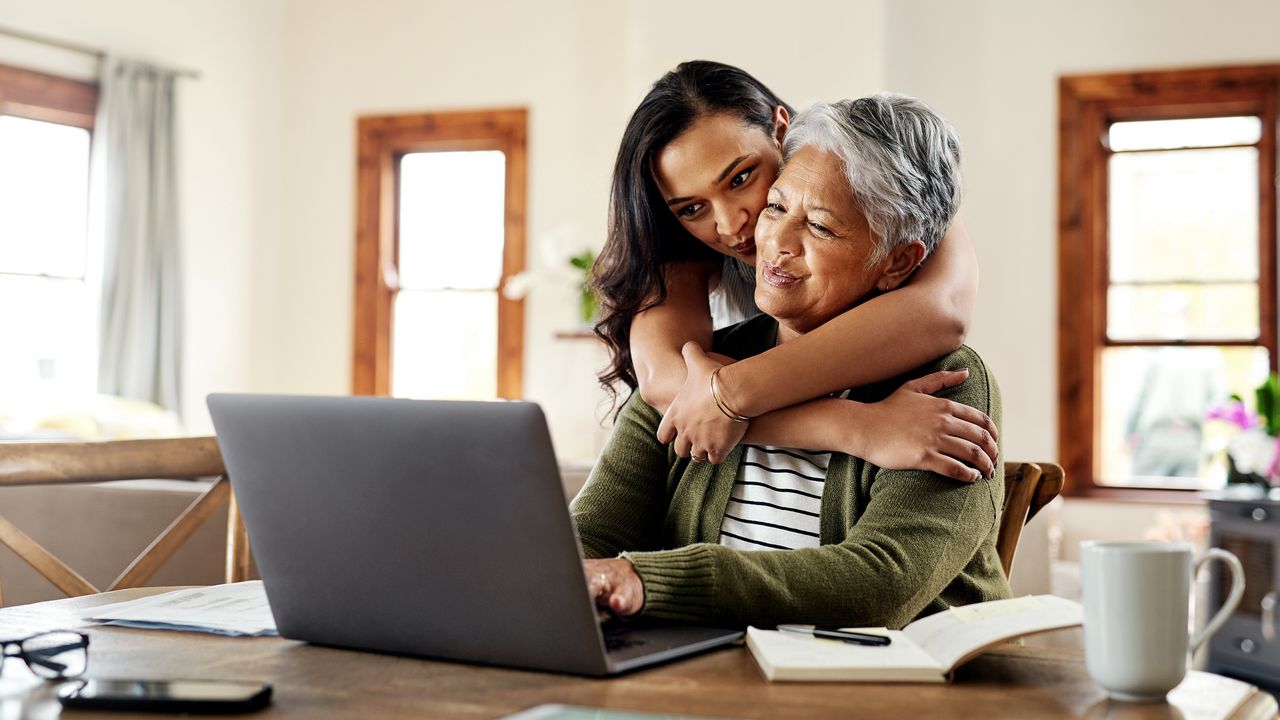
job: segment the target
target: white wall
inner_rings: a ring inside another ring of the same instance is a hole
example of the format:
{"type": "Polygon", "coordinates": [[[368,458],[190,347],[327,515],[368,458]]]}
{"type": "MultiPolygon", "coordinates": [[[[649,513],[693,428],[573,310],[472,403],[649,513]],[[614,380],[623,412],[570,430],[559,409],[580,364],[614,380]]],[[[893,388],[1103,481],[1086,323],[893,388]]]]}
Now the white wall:
{"type": "Polygon", "coordinates": [[[708,59],[734,64],[747,70],[797,108],[840,97],[856,97],[873,91],[882,84],[886,46],[883,30],[886,3],[881,0],[855,0],[844,2],[805,0],[789,3],[784,10],[777,3],[749,0],[742,2],[689,2],[685,0],[628,0],[627,24],[623,27],[627,49],[625,76],[630,91],[623,112],[626,117],[655,80],[683,60],[708,59]]]}

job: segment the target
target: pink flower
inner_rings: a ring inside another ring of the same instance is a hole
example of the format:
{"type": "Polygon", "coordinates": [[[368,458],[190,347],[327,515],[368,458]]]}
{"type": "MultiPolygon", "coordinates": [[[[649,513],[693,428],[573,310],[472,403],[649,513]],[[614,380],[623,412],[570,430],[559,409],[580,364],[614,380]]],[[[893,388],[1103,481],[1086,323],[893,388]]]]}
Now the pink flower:
{"type": "Polygon", "coordinates": [[[1232,423],[1244,431],[1261,425],[1260,419],[1257,413],[1248,410],[1242,401],[1236,400],[1228,403],[1210,408],[1207,414],[1207,419],[1214,420],[1222,420],[1232,423]]]}

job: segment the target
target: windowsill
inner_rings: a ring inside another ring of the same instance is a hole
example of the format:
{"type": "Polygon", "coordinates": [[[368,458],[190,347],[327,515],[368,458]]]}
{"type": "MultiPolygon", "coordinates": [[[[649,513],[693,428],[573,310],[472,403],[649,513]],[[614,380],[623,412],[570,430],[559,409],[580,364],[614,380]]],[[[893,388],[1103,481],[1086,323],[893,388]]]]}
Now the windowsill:
{"type": "Polygon", "coordinates": [[[1080,499],[1097,501],[1177,505],[1204,505],[1211,490],[1182,490],[1092,486],[1092,487],[1077,488],[1072,492],[1064,494],[1066,500],[1080,499]]]}

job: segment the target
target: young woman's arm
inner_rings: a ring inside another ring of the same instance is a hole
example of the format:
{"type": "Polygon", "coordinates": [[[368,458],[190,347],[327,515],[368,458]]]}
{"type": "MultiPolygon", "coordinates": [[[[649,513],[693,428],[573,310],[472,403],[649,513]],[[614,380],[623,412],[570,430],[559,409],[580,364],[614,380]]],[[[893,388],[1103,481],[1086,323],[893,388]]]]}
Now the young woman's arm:
{"type": "MultiPolygon", "coordinates": [[[[807,334],[754,357],[725,366],[717,375],[717,387],[726,404],[738,414],[753,417],[831,392],[893,377],[958,348],[964,339],[976,299],[978,269],[973,247],[958,218],[934,253],[906,285],[864,303],[807,334]]],[[[687,444],[694,456],[722,458],[743,438],[744,425],[730,421],[716,405],[709,391],[709,373],[691,373],[686,369],[684,385],[665,411],[664,430],[674,433],[678,447],[687,444]]]]}
{"type": "Polygon", "coordinates": [[[686,365],[681,353],[683,344],[692,340],[708,350],[712,344],[712,324],[708,302],[710,284],[721,263],[717,260],[706,262],[676,262],[665,264],[663,276],[667,292],[666,301],[636,315],[632,321],[630,339],[633,366],[641,399],[661,412],[665,412],[686,381],[686,365]]]}
{"type": "MultiPolygon", "coordinates": [[[[659,442],[672,443],[674,452],[681,457],[692,457],[719,464],[738,442],[834,451],[862,458],[884,469],[925,470],[968,483],[994,474],[998,455],[998,431],[992,419],[975,408],[933,395],[966,382],[968,371],[938,372],[907,382],[887,398],[871,404],[832,398],[817,399],[769,412],[747,423],[733,423],[736,439],[723,451],[694,448],[687,435],[677,435],[667,418],[662,419],[655,434],[659,442]]],[[[715,368],[732,362],[732,358],[704,354],[695,343],[687,343],[683,350],[690,378],[707,378],[715,368]]]]}
{"type": "Polygon", "coordinates": [[[887,398],[875,403],[863,403],[833,398],[814,400],[765,414],[752,422],[743,440],[747,443],[809,448],[814,438],[825,439],[819,447],[862,458],[883,469],[930,471],[963,482],[972,482],[994,474],[999,453],[996,424],[986,414],[970,406],[933,395],[962,384],[968,379],[968,372],[942,371],[909,381],[887,398]]]}

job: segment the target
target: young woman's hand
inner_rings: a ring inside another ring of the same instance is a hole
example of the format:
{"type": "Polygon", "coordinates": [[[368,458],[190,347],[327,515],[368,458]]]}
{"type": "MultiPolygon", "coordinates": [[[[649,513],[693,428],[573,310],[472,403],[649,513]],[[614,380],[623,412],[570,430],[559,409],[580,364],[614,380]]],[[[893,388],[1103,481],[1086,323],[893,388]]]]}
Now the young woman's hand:
{"type": "Polygon", "coordinates": [[[629,617],[639,612],[644,606],[644,593],[643,584],[630,561],[625,558],[611,558],[607,559],[588,559],[583,561],[584,570],[588,583],[590,593],[599,607],[607,608],[619,617],[629,617]]]}
{"type": "Polygon", "coordinates": [[[726,363],[706,354],[697,342],[688,342],[681,348],[687,371],[686,381],[671,403],[660,424],[655,437],[664,444],[673,443],[676,455],[717,464],[721,462],[742,439],[750,424],[733,421],[718,408],[711,392],[711,373],[726,363]]]}
{"type": "Polygon", "coordinates": [[[968,376],[967,370],[937,372],[908,382],[883,401],[860,406],[868,415],[859,423],[860,449],[854,454],[880,467],[890,469],[921,469],[941,474],[962,482],[973,482],[984,477],[993,477],[998,459],[997,430],[990,417],[973,407],[933,396],[937,392],[963,383],[968,376]]]}

